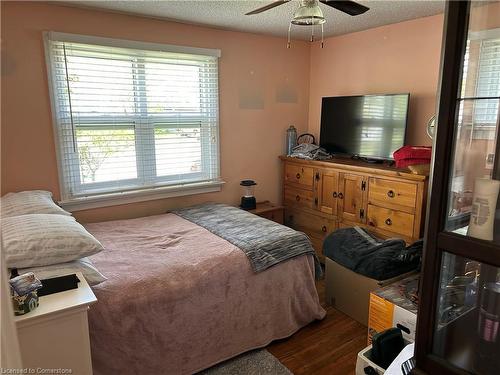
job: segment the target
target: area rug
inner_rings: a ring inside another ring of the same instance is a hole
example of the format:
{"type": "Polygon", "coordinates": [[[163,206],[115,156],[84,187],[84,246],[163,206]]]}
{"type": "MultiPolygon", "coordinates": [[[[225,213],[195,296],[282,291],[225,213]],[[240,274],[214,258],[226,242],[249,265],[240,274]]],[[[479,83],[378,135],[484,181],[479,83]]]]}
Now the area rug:
{"type": "Polygon", "coordinates": [[[277,358],[264,349],[260,349],[245,353],[201,372],[197,375],[234,375],[238,374],[253,375],[293,375],[277,358]]]}

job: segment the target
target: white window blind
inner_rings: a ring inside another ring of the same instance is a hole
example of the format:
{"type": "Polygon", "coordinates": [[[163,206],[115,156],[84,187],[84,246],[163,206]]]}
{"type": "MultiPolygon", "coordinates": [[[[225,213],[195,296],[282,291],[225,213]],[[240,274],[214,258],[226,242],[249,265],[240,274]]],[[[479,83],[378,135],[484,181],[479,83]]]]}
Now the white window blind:
{"type": "Polygon", "coordinates": [[[194,185],[219,181],[218,108],[218,51],[89,37],[57,33],[46,33],[46,50],[48,59],[63,199],[67,201],[104,194],[130,192],[174,186],[190,188],[194,185]]]}
{"type": "Polygon", "coordinates": [[[474,111],[474,118],[476,125],[491,126],[496,127],[499,107],[500,87],[500,38],[488,39],[481,42],[479,62],[479,67],[477,75],[476,92],[476,98],[482,98],[476,101],[474,111]]]}

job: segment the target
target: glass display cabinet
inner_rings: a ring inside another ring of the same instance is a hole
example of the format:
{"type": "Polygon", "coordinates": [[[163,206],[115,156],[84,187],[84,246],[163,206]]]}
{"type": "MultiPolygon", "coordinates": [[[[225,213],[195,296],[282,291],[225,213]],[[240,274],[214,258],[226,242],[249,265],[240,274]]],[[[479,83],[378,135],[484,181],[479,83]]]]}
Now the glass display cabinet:
{"type": "Polygon", "coordinates": [[[498,197],[500,182],[500,161],[498,135],[500,114],[500,2],[451,1],[446,3],[445,24],[441,65],[440,87],[431,192],[426,231],[424,264],[420,288],[420,304],[418,316],[414,374],[500,374],[500,204],[498,197]]]}

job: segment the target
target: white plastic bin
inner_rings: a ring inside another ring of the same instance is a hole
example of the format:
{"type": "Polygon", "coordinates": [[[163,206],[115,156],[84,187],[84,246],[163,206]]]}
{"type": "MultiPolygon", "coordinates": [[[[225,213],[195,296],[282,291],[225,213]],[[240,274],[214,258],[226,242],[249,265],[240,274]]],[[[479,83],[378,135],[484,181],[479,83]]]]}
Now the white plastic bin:
{"type": "Polygon", "coordinates": [[[364,369],[369,366],[370,366],[375,370],[377,374],[381,375],[384,374],[385,370],[379,366],[372,362],[371,358],[372,344],[359,352],[357,358],[355,375],[364,375],[366,374],[364,369]]]}
{"type": "MultiPolygon", "coordinates": [[[[366,374],[364,369],[369,366],[370,366],[375,370],[377,374],[381,375],[385,373],[386,370],[379,366],[374,363],[371,359],[372,344],[359,352],[357,358],[355,375],[364,375],[366,374]]],[[[412,342],[405,339],[404,340],[405,347],[412,342]]]]}

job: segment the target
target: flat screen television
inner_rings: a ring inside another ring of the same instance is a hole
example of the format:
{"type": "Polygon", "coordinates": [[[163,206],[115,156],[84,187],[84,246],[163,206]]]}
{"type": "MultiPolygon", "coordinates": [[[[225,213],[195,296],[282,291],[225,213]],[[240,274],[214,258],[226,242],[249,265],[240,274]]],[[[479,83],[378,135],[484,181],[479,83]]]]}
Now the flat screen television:
{"type": "Polygon", "coordinates": [[[370,159],[391,160],[393,152],[403,146],[405,142],[409,98],[409,94],[386,94],[382,95],[347,96],[335,97],[326,97],[322,98],[320,141],[320,146],[326,149],[330,153],[370,159]]]}

